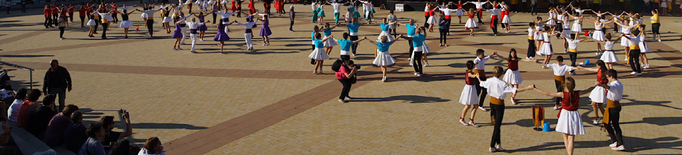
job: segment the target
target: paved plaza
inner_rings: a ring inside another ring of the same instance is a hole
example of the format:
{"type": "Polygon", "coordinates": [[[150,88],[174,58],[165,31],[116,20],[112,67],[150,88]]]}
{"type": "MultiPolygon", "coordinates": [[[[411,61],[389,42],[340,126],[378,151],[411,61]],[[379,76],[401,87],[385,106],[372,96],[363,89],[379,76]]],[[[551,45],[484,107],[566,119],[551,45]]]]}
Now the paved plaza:
{"type": "MultiPolygon", "coordinates": [[[[183,50],[172,50],[174,39],[164,32],[158,20],[154,26],[156,31],[153,39],[148,38],[139,13],[131,14],[131,20],[137,25],[132,28],[128,39],[123,38],[123,30],[116,24],[110,27],[107,40],[87,36],[88,28],[80,28],[79,18],[66,29],[65,40],[59,40],[59,30],[55,28],[44,29],[42,10],[34,9],[25,14],[14,12],[9,15],[0,12],[0,61],[12,63],[34,68],[32,79],[34,88],[42,88],[44,74],[53,58],[69,70],[73,79],[73,90],[67,94],[66,104],[77,104],[84,113],[85,122],[98,121],[101,116],[113,115],[119,120],[118,109],[127,109],[130,113],[134,133],[130,140],[140,147],[148,137],[157,136],[163,142],[166,154],[487,154],[493,128],[489,123],[489,112],[477,112],[476,121],[481,127],[462,126],[458,121],[463,105],[458,102],[463,87],[466,60],[474,60],[476,49],[484,49],[487,55],[495,51],[506,57],[510,48],[515,48],[524,57],[527,50],[527,23],[536,18],[527,13],[512,13],[512,33],[493,36],[489,26],[489,15],[484,12],[485,22],[472,38],[453,17],[452,31],[448,39],[449,47],[439,47],[437,28],[428,34],[426,43],[434,51],[428,55],[429,66],[424,68],[424,76],[417,78],[407,60],[407,41],[398,41],[389,49],[398,64],[388,68],[388,82],[381,82],[381,69],[372,66],[375,46],[366,41],[359,44],[358,55],[351,59],[362,66],[357,82],[349,94],[355,98],[348,103],[340,103],[337,99],[342,87],[331,70],[332,60],[325,61],[324,75],[314,75],[307,56],[311,53],[310,34],[314,25],[311,21],[310,5],[296,5],[297,14],[294,32],[288,31],[289,21],[287,16],[273,15],[270,21],[273,32],[270,46],[263,46],[258,35],[254,40],[254,51],[246,50],[242,26],[231,26],[230,41],[225,42],[225,53],[219,53],[220,49],[212,39],[216,32],[216,26],[209,26],[204,42],[198,41],[196,54],[189,51],[190,45],[182,45],[183,50]],[[140,31],[133,30],[138,24],[140,31]]],[[[661,17],[663,42],[648,42],[653,52],[647,54],[652,68],[642,70],[644,75],[638,77],[629,74],[630,68],[623,60],[614,66],[625,89],[622,103],[621,121],[626,151],[619,152],[610,150],[608,134],[591,123],[594,113],[587,95],[581,97],[580,110],[587,135],[576,135],[575,154],[682,154],[682,95],[682,62],[681,17],[661,17]]],[[[566,154],[562,137],[558,132],[533,131],[531,105],[546,106],[546,121],[554,128],[557,122],[556,111],[551,109],[554,103],[551,98],[532,91],[518,93],[519,105],[507,104],[502,130],[502,145],[507,151],[503,153],[524,154],[566,154]]],[[[533,83],[545,91],[555,91],[551,69],[542,69],[539,64],[523,62],[518,65],[523,78],[523,87],[533,83]]],[[[10,72],[14,88],[29,87],[29,71],[5,66],[10,72]]],[[[579,44],[579,61],[597,62],[595,43],[590,40],[579,44]]],[[[593,72],[577,71],[575,89],[585,89],[594,84],[597,75],[593,72]]],[[[382,30],[376,23],[360,27],[360,36],[375,39],[382,30]]],[[[423,24],[422,12],[398,12],[399,21],[405,23],[412,18],[423,24]]],[[[486,70],[490,72],[494,66],[508,67],[506,61],[496,58],[488,61],[486,70]]],[[[567,58],[560,40],[553,38],[555,52],[567,58]]],[[[340,38],[347,29],[343,26],[333,30],[333,36],[340,38]]],[[[375,16],[379,21],[388,15],[388,10],[378,10],[375,16]]],[[[326,7],[327,17],[324,21],[333,23],[332,7],[326,7]]],[[[620,46],[615,46],[617,56],[622,60],[625,53],[620,46]]],[[[337,45],[330,56],[334,59],[340,57],[337,45]]],[[[125,129],[124,123],[117,123],[114,132],[125,129]]],[[[586,22],[583,29],[592,29],[594,25],[586,22]]],[[[398,33],[405,33],[405,27],[398,27],[398,33]]],[[[649,16],[644,16],[644,23],[649,25],[649,16]]],[[[232,17],[240,22],[245,19],[232,17]]],[[[262,9],[261,2],[256,7],[262,9]]]]}

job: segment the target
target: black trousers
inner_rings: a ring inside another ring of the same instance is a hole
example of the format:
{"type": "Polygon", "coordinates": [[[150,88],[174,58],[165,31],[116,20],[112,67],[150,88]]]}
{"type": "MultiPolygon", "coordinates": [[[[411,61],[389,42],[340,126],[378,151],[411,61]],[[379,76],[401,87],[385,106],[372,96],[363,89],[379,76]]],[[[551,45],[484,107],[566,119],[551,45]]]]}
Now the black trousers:
{"type": "Polygon", "coordinates": [[[57,14],[53,14],[52,17],[52,21],[54,22],[51,22],[55,25],[53,26],[58,26],[58,21],[57,23],[58,19],[58,15],[57,14]]]}
{"type": "Polygon", "coordinates": [[[398,36],[396,28],[392,28],[394,29],[389,29],[389,33],[392,33],[394,36],[394,38],[398,38],[396,37],[398,36]]]}
{"type": "Polygon", "coordinates": [[[81,27],[84,27],[84,22],[85,18],[83,15],[81,18],[80,16],[81,22],[81,27]]]}
{"type": "Polygon", "coordinates": [[[577,52],[568,52],[569,58],[570,56],[571,66],[576,67],[577,56],[577,52]]]}
{"type": "Polygon", "coordinates": [[[292,29],[294,24],[294,20],[292,20],[291,19],[290,24],[289,30],[292,31],[294,30],[292,29]]]}
{"type": "MultiPolygon", "coordinates": [[[[478,23],[482,23],[484,22],[480,19],[482,19],[481,15],[482,17],[482,13],[481,12],[477,12],[476,15],[478,19],[478,23]]],[[[485,10],[480,10],[483,11],[485,10]]]]}
{"type": "Polygon", "coordinates": [[[440,43],[442,44],[446,44],[447,38],[447,32],[449,32],[445,29],[439,29],[440,35],[440,43]]]}
{"type": "Polygon", "coordinates": [[[73,14],[75,13],[68,13],[69,15],[68,16],[71,22],[73,22],[73,14]]]}
{"type": "Polygon", "coordinates": [[[410,55],[411,55],[414,49],[413,45],[412,40],[407,40],[408,42],[409,47],[409,51],[410,55]]]}
{"type": "Polygon", "coordinates": [[[102,38],[106,38],[106,34],[109,24],[110,23],[102,23],[102,25],[103,31],[101,36],[102,38]]]}
{"type": "Polygon", "coordinates": [[[350,59],[350,55],[340,55],[340,58],[344,61],[349,61],[350,59]]]}
{"type": "Polygon", "coordinates": [[[638,49],[631,49],[630,52],[628,59],[629,59],[629,63],[633,71],[633,72],[640,73],[641,73],[641,68],[639,59],[640,55],[640,50],[638,49]]]}
{"type": "MultiPolygon", "coordinates": [[[[557,92],[563,92],[563,86],[561,81],[553,80],[555,81],[555,85],[557,92]]],[[[557,106],[561,106],[562,98],[563,97],[555,97],[555,105],[557,106]]]]}
{"type": "Polygon", "coordinates": [[[415,51],[414,54],[414,59],[412,59],[413,63],[413,67],[416,73],[421,74],[423,74],[421,59],[422,61],[422,51],[415,51]]]}
{"type": "Polygon", "coordinates": [[[429,27],[428,18],[431,16],[425,16],[425,20],[424,27],[427,28],[429,27]]]}
{"type": "Polygon", "coordinates": [[[498,32],[497,30],[499,23],[498,21],[500,20],[496,19],[493,21],[493,25],[492,30],[494,33],[495,34],[499,33],[498,32]]]}
{"type": "Polygon", "coordinates": [[[345,97],[349,97],[349,93],[351,89],[352,85],[352,83],[350,79],[348,78],[346,79],[338,79],[342,84],[343,86],[341,94],[339,97],[339,99],[344,99],[345,97]]]}
{"type": "Polygon", "coordinates": [[[97,31],[99,26],[101,22],[101,19],[96,19],[95,22],[95,28],[93,32],[96,33],[98,33],[95,31],[97,31]]]}
{"type": "Polygon", "coordinates": [[[536,53],[535,48],[535,40],[531,39],[529,39],[528,42],[528,44],[527,57],[535,57],[536,53]]]}
{"type": "Polygon", "coordinates": [[[622,107],[618,107],[616,108],[608,108],[609,116],[609,120],[607,124],[605,124],[605,127],[611,138],[612,142],[617,142],[619,146],[620,145],[623,145],[623,140],[622,131],[619,124],[620,111],[622,110],[622,107]],[[615,133],[614,131],[615,128],[615,133]]]}
{"type": "Polygon", "coordinates": [[[149,35],[152,36],[153,34],[153,28],[154,20],[152,19],[147,19],[147,20],[146,24],[149,32],[149,35]]]}
{"type": "Polygon", "coordinates": [[[215,24],[216,22],[217,14],[216,13],[212,13],[213,20],[212,23],[215,24]]]}
{"type": "Polygon", "coordinates": [[[65,32],[65,27],[59,27],[60,33],[60,38],[63,38],[64,30],[65,32]]]}
{"type": "Polygon", "coordinates": [[[490,145],[490,147],[495,148],[496,143],[497,144],[501,144],[501,136],[500,131],[501,133],[501,127],[503,119],[505,109],[505,105],[490,104],[491,109],[490,113],[491,115],[494,119],[495,120],[493,133],[492,138],[490,145]]]}
{"type": "MultiPolygon", "coordinates": [[[[316,60],[311,58],[310,64],[313,65],[317,64],[316,63],[316,60]]],[[[311,50],[315,50],[315,46],[313,43],[311,50]]]]}
{"type": "MultiPolygon", "coordinates": [[[[484,105],[485,98],[487,94],[487,89],[480,86],[481,81],[478,81],[478,79],[475,79],[476,82],[475,87],[476,91],[477,89],[477,96],[479,96],[479,107],[483,107],[484,105]]],[[[484,82],[487,78],[481,77],[481,78],[484,82]]]]}
{"type": "MultiPolygon", "coordinates": [[[[352,44],[351,47],[352,53],[355,54],[356,54],[357,49],[358,45],[359,44],[352,44]]],[[[358,40],[358,36],[350,36],[350,40],[352,41],[356,41],[358,40]]]]}
{"type": "Polygon", "coordinates": [[[44,26],[47,28],[51,26],[52,26],[52,21],[51,17],[45,16],[44,26]]]}
{"type": "Polygon", "coordinates": [[[529,5],[531,6],[530,11],[532,16],[533,14],[537,15],[537,4],[533,4],[529,5]]]}
{"type": "Polygon", "coordinates": [[[451,20],[453,19],[445,19],[446,25],[446,29],[445,29],[447,33],[445,34],[449,33],[450,28],[451,24],[451,20]]]}
{"type": "Polygon", "coordinates": [[[119,21],[118,16],[117,14],[112,14],[114,24],[115,23],[119,21]]]}

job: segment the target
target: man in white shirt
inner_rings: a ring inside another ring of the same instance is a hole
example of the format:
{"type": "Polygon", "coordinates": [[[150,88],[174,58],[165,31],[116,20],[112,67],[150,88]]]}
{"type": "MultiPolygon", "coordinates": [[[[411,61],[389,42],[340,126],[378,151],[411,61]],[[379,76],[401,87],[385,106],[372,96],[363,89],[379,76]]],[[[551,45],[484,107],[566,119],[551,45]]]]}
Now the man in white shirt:
{"type": "Polygon", "coordinates": [[[334,14],[335,21],[335,25],[339,25],[338,24],[340,13],[340,6],[344,4],[341,3],[334,2],[330,4],[333,6],[334,14]]]}
{"type": "Polygon", "coordinates": [[[221,18],[223,22],[221,23],[225,24],[224,27],[225,27],[224,29],[225,33],[228,33],[229,31],[228,25],[226,25],[230,23],[229,18],[231,16],[234,14],[238,13],[236,12],[229,12],[225,11],[224,13],[219,12],[215,12],[216,14],[221,15],[222,18],[221,18]]]}
{"type": "MultiPolygon", "coordinates": [[[[564,64],[563,63],[563,56],[558,56],[556,59],[557,63],[549,64],[548,63],[545,67],[544,65],[543,68],[551,68],[553,71],[556,89],[557,89],[557,92],[563,92],[566,72],[570,72],[579,68],[568,66],[564,64]]],[[[558,110],[561,108],[561,104],[562,99],[561,97],[557,97],[556,99],[555,97],[555,103],[554,110],[558,110]]]]}
{"type": "Polygon", "coordinates": [[[253,50],[253,47],[251,39],[253,37],[252,34],[252,30],[253,26],[257,23],[253,22],[248,22],[248,21],[245,23],[238,23],[236,24],[241,25],[245,27],[244,38],[245,36],[245,41],[247,45],[247,50],[253,50]]]}
{"type": "MultiPolygon", "coordinates": [[[[199,30],[197,30],[199,26],[205,24],[203,23],[198,23],[196,22],[196,18],[192,18],[192,22],[186,21],[185,22],[189,28],[190,30],[190,38],[192,42],[191,51],[192,53],[196,53],[195,48],[198,33],[196,32],[199,30]]],[[[182,20],[184,20],[183,18],[182,20]]]]}
{"type": "Polygon", "coordinates": [[[479,12],[475,15],[477,15],[478,20],[480,24],[484,24],[483,23],[481,19],[482,13],[484,11],[483,9],[483,5],[489,2],[490,1],[482,2],[480,1],[482,0],[478,0],[478,2],[467,2],[470,3],[474,4],[476,9],[479,12]]]}
{"type": "Polygon", "coordinates": [[[623,86],[621,82],[617,78],[617,71],[612,69],[608,70],[606,76],[610,84],[601,84],[597,82],[597,84],[607,90],[607,103],[604,116],[603,122],[605,127],[611,138],[612,144],[608,145],[614,150],[621,151],[625,149],[623,145],[623,140],[622,131],[619,125],[620,113],[622,108],[619,102],[622,98],[623,94],[623,86]]]}

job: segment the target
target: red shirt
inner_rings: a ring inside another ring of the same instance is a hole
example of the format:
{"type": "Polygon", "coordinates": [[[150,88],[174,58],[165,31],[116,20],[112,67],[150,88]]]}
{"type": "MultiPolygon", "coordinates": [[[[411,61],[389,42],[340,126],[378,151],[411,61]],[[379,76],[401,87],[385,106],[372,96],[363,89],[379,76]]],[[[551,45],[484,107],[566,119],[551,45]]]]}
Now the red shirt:
{"type": "Polygon", "coordinates": [[[513,71],[517,71],[518,69],[518,62],[519,60],[517,59],[515,60],[508,60],[508,68],[513,71]]]}
{"type": "Polygon", "coordinates": [[[55,15],[53,14],[58,14],[59,13],[59,9],[58,11],[57,7],[52,7],[52,14],[55,15]]]}
{"type": "Polygon", "coordinates": [[[47,17],[51,16],[51,9],[47,8],[45,8],[44,11],[44,15],[47,17]]]}
{"type": "Polygon", "coordinates": [[[608,82],[608,81],[605,77],[604,80],[602,80],[602,76],[604,76],[606,75],[602,75],[602,74],[601,70],[598,70],[597,75],[597,82],[602,83],[600,84],[605,84],[605,86],[608,82]]]}
{"type": "Polygon", "coordinates": [[[350,73],[350,69],[349,69],[345,67],[341,66],[339,69],[339,72],[335,72],[335,77],[336,75],[337,79],[348,79],[345,74],[348,73],[350,73]]]}
{"type": "Polygon", "coordinates": [[[79,17],[85,17],[86,11],[85,9],[78,9],[79,17]]]}
{"type": "Polygon", "coordinates": [[[458,8],[462,8],[463,4],[456,4],[458,8]]]}
{"type": "Polygon", "coordinates": [[[578,110],[579,107],[580,97],[579,91],[575,91],[571,94],[572,100],[572,102],[569,102],[569,97],[568,99],[569,93],[567,92],[563,92],[562,107],[563,110],[574,111],[578,110]],[[566,103],[570,103],[571,104],[566,104],[566,103]]]}
{"type": "Polygon", "coordinates": [[[67,9],[68,11],[68,13],[74,13],[74,7],[71,7],[67,9]]]}
{"type": "Polygon", "coordinates": [[[23,128],[27,128],[27,121],[30,115],[29,111],[28,111],[30,107],[34,102],[27,100],[23,102],[20,108],[20,110],[18,114],[17,122],[17,126],[23,128]]]}
{"type": "Polygon", "coordinates": [[[474,85],[475,83],[475,77],[469,77],[469,75],[468,74],[472,71],[466,71],[465,74],[465,83],[468,85],[474,85]]]}
{"type": "Polygon", "coordinates": [[[118,14],[117,10],[116,12],[117,8],[116,6],[112,6],[112,14],[118,14]]]}

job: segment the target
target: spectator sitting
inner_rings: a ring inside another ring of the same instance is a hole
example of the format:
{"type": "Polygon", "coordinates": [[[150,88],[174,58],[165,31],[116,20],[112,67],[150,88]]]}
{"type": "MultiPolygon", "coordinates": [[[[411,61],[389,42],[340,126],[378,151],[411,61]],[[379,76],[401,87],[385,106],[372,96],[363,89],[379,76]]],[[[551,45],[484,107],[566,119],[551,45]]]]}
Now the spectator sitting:
{"type": "Polygon", "coordinates": [[[74,111],[78,110],[78,107],[72,104],[70,104],[65,107],[62,112],[54,116],[50,121],[45,132],[43,140],[48,146],[54,147],[61,146],[63,142],[63,137],[65,129],[68,127],[71,122],[71,116],[74,111]]]}
{"type": "Polygon", "coordinates": [[[28,89],[24,88],[20,88],[15,96],[15,100],[14,101],[9,107],[7,112],[8,116],[8,120],[16,123],[17,121],[18,114],[20,110],[21,106],[24,101],[25,100],[28,89]]]}
{"type": "Polygon", "coordinates": [[[118,143],[115,143],[112,147],[111,151],[111,155],[130,155],[131,153],[130,148],[130,144],[128,140],[124,140],[118,143]]]}
{"type": "Polygon", "coordinates": [[[81,112],[80,111],[76,111],[71,114],[71,123],[68,125],[64,131],[63,140],[63,144],[65,148],[75,153],[78,153],[80,148],[87,139],[88,137],[86,134],[86,127],[82,124],[83,116],[81,112]]]}
{"type": "Polygon", "coordinates": [[[43,98],[43,106],[42,106],[35,110],[31,112],[30,116],[27,122],[27,131],[29,132],[39,139],[42,139],[44,132],[45,132],[50,121],[56,114],[52,109],[54,107],[55,101],[55,95],[48,95],[43,98]]]}
{"type": "Polygon", "coordinates": [[[119,140],[132,135],[132,127],[128,112],[122,109],[121,113],[123,118],[124,118],[126,125],[126,130],[124,133],[118,132],[113,132],[112,130],[114,127],[114,116],[105,116],[101,118],[100,122],[105,129],[106,133],[104,139],[102,140],[102,144],[106,146],[110,146],[115,143],[119,140]]]}
{"type": "Polygon", "coordinates": [[[78,155],[107,155],[107,153],[104,149],[103,145],[100,141],[104,138],[105,133],[104,128],[99,122],[92,122],[88,127],[86,131],[88,138],[85,143],[83,143],[78,152],[78,155]]]}
{"type": "Polygon", "coordinates": [[[160,142],[159,138],[155,137],[152,137],[148,139],[147,140],[144,145],[144,146],[140,151],[138,154],[139,155],[155,155],[159,154],[161,155],[165,155],[165,153],[163,151],[164,147],[163,147],[161,142],[160,142]]]}
{"type": "Polygon", "coordinates": [[[7,126],[3,124],[2,126],[1,124],[2,134],[0,134],[0,154],[5,155],[13,155],[17,154],[17,150],[15,147],[11,146],[7,146],[7,145],[9,141],[12,136],[11,133],[11,129],[7,126]]]}
{"type": "Polygon", "coordinates": [[[27,121],[30,115],[30,111],[31,111],[38,108],[39,104],[35,104],[35,102],[39,99],[42,94],[41,94],[40,90],[36,89],[32,89],[28,94],[27,100],[23,102],[18,112],[17,121],[17,126],[22,128],[27,129],[27,121]]]}

